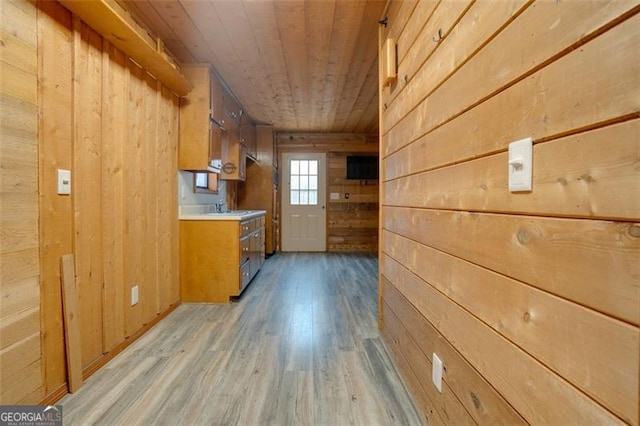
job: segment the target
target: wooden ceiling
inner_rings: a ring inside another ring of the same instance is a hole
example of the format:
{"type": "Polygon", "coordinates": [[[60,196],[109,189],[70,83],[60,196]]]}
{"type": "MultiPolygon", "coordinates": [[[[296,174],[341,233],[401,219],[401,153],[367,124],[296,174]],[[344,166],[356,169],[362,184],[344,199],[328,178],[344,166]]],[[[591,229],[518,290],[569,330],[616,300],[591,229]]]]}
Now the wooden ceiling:
{"type": "Polygon", "coordinates": [[[137,21],[160,38],[180,62],[200,62],[211,63],[250,115],[259,122],[273,124],[277,130],[290,131],[373,133],[378,129],[378,86],[377,50],[378,22],[384,10],[387,0],[119,0],[137,21]]]}

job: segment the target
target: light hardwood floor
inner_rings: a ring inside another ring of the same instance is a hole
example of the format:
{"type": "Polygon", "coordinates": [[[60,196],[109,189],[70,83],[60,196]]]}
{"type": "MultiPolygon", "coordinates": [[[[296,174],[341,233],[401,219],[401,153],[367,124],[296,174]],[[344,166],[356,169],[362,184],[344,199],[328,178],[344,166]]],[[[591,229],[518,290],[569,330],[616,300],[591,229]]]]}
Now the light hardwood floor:
{"type": "Polygon", "coordinates": [[[374,256],[353,254],[279,254],[269,259],[238,302],[227,305],[184,304],[90,378],[78,392],[63,398],[65,424],[203,424],[212,425],[245,424],[406,425],[423,424],[412,403],[379,337],[377,329],[377,261],[374,256]]]}

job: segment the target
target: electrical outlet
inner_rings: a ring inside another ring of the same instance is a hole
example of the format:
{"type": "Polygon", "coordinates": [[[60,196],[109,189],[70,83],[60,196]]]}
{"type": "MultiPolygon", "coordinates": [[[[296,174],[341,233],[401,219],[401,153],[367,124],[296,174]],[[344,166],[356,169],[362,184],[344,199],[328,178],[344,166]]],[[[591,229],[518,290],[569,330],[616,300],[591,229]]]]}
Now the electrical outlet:
{"type": "Polygon", "coordinates": [[[433,352],[432,359],[432,381],[440,393],[442,393],[442,386],[443,368],[443,364],[441,359],[433,352]]]}
{"type": "Polygon", "coordinates": [[[132,287],[131,290],[131,305],[133,306],[137,304],[139,299],[139,288],[137,284],[136,286],[132,287]]]}

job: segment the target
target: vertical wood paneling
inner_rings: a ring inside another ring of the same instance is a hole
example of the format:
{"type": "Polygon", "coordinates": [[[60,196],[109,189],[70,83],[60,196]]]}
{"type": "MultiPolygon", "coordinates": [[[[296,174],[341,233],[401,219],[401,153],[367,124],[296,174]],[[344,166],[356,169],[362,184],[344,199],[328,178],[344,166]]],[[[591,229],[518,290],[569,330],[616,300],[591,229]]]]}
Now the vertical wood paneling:
{"type": "Polygon", "coordinates": [[[0,68],[3,76],[0,86],[1,127],[0,232],[0,374],[2,403],[38,403],[64,389],[66,374],[59,263],[61,255],[74,253],[77,265],[78,306],[85,374],[107,352],[141,329],[144,322],[153,319],[178,301],[177,212],[177,154],[178,106],[176,97],[80,21],[72,21],[72,15],[58,3],[20,0],[2,3],[0,68]],[[72,170],[72,196],[56,194],[58,168],[72,170]],[[130,307],[130,287],[140,284],[140,303],[135,307],[130,307]]]}
{"type": "Polygon", "coordinates": [[[0,401],[4,404],[37,403],[43,394],[44,384],[41,372],[40,307],[41,300],[38,285],[40,275],[38,213],[38,175],[33,171],[38,169],[37,120],[37,45],[36,28],[37,12],[33,4],[4,2],[0,7],[0,225],[0,401]]]}
{"type": "Polygon", "coordinates": [[[104,42],[103,55],[103,120],[102,124],[103,134],[102,175],[103,186],[102,191],[104,277],[103,306],[103,352],[108,351],[124,339],[124,287],[122,282],[124,263],[124,246],[122,238],[124,231],[125,206],[124,199],[125,184],[124,179],[124,145],[122,141],[126,140],[126,126],[128,122],[127,106],[128,60],[123,54],[107,42],[104,42]]]}
{"type": "Polygon", "coordinates": [[[146,103],[146,115],[143,121],[146,125],[144,132],[145,137],[143,158],[145,162],[140,170],[145,179],[142,189],[144,230],[143,238],[143,253],[147,253],[144,259],[145,271],[143,282],[143,287],[139,290],[145,294],[141,299],[142,307],[142,323],[146,325],[157,313],[158,271],[157,244],[158,198],[156,176],[157,171],[153,171],[157,166],[158,151],[162,144],[158,142],[158,130],[159,98],[161,94],[161,88],[156,80],[145,72],[144,98],[146,103]]]}
{"type": "Polygon", "coordinates": [[[43,366],[46,396],[53,392],[66,381],[65,341],[63,331],[60,268],[60,257],[73,252],[73,207],[70,196],[57,196],[57,168],[72,170],[72,148],[73,130],[72,114],[73,106],[73,34],[70,14],[58,2],[40,1],[38,5],[38,104],[40,109],[38,142],[39,154],[39,188],[41,283],[43,366]]]}
{"type": "Polygon", "coordinates": [[[125,247],[125,273],[123,278],[125,314],[125,336],[131,336],[142,324],[142,308],[140,304],[131,305],[131,290],[133,286],[141,286],[144,275],[144,244],[143,219],[145,215],[144,206],[142,201],[145,177],[143,172],[144,158],[145,103],[143,95],[144,85],[144,71],[130,61],[129,66],[130,71],[128,113],[129,119],[127,123],[128,141],[125,147],[125,171],[124,178],[127,183],[125,190],[125,201],[127,208],[124,237],[125,247]]]}
{"type": "Polygon", "coordinates": [[[78,308],[82,348],[82,363],[85,367],[102,355],[102,232],[101,195],[102,181],[101,177],[102,135],[102,39],[98,34],[76,18],[74,18],[74,83],[73,92],[74,104],[73,108],[74,131],[72,185],[72,198],[74,206],[74,250],[76,265],[76,281],[79,302],[78,308]]]}
{"type": "MultiPolygon", "coordinates": [[[[398,34],[398,52],[406,52],[399,67],[410,78],[382,92],[385,108],[381,108],[382,198],[381,325],[387,340],[429,416],[447,406],[443,395],[419,391],[433,385],[421,370],[433,351],[440,354],[446,368],[456,365],[456,377],[445,370],[445,383],[465,383],[477,372],[497,391],[500,398],[528,423],[625,422],[637,426],[639,405],[640,283],[640,209],[638,205],[640,148],[637,125],[640,107],[635,94],[640,81],[636,51],[639,45],[638,6],[633,2],[486,2],[478,0],[452,20],[438,44],[415,31],[424,21],[417,9],[396,31],[392,20],[388,32],[398,34]],[[534,138],[533,192],[510,194],[507,184],[507,143],[529,135],[534,138]],[[422,345],[426,329],[442,336],[452,347],[422,345]]],[[[437,15],[446,13],[441,2],[419,33],[438,34],[437,15]]],[[[506,422],[505,412],[491,412],[481,423],[506,422]]],[[[466,389],[449,386],[462,402],[468,399],[466,389]]],[[[474,404],[464,405],[475,420],[474,404]]]]}

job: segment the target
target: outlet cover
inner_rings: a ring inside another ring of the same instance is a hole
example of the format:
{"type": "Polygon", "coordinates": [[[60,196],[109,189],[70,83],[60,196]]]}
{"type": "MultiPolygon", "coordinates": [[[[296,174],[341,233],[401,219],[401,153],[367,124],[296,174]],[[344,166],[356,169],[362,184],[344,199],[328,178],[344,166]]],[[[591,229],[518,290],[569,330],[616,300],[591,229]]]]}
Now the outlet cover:
{"type": "Polygon", "coordinates": [[[433,352],[432,359],[432,381],[440,393],[442,393],[442,388],[443,368],[443,364],[440,358],[433,352]]]}
{"type": "Polygon", "coordinates": [[[131,290],[131,305],[133,306],[137,304],[139,300],[139,286],[135,285],[137,286],[132,287],[131,290]]]}

